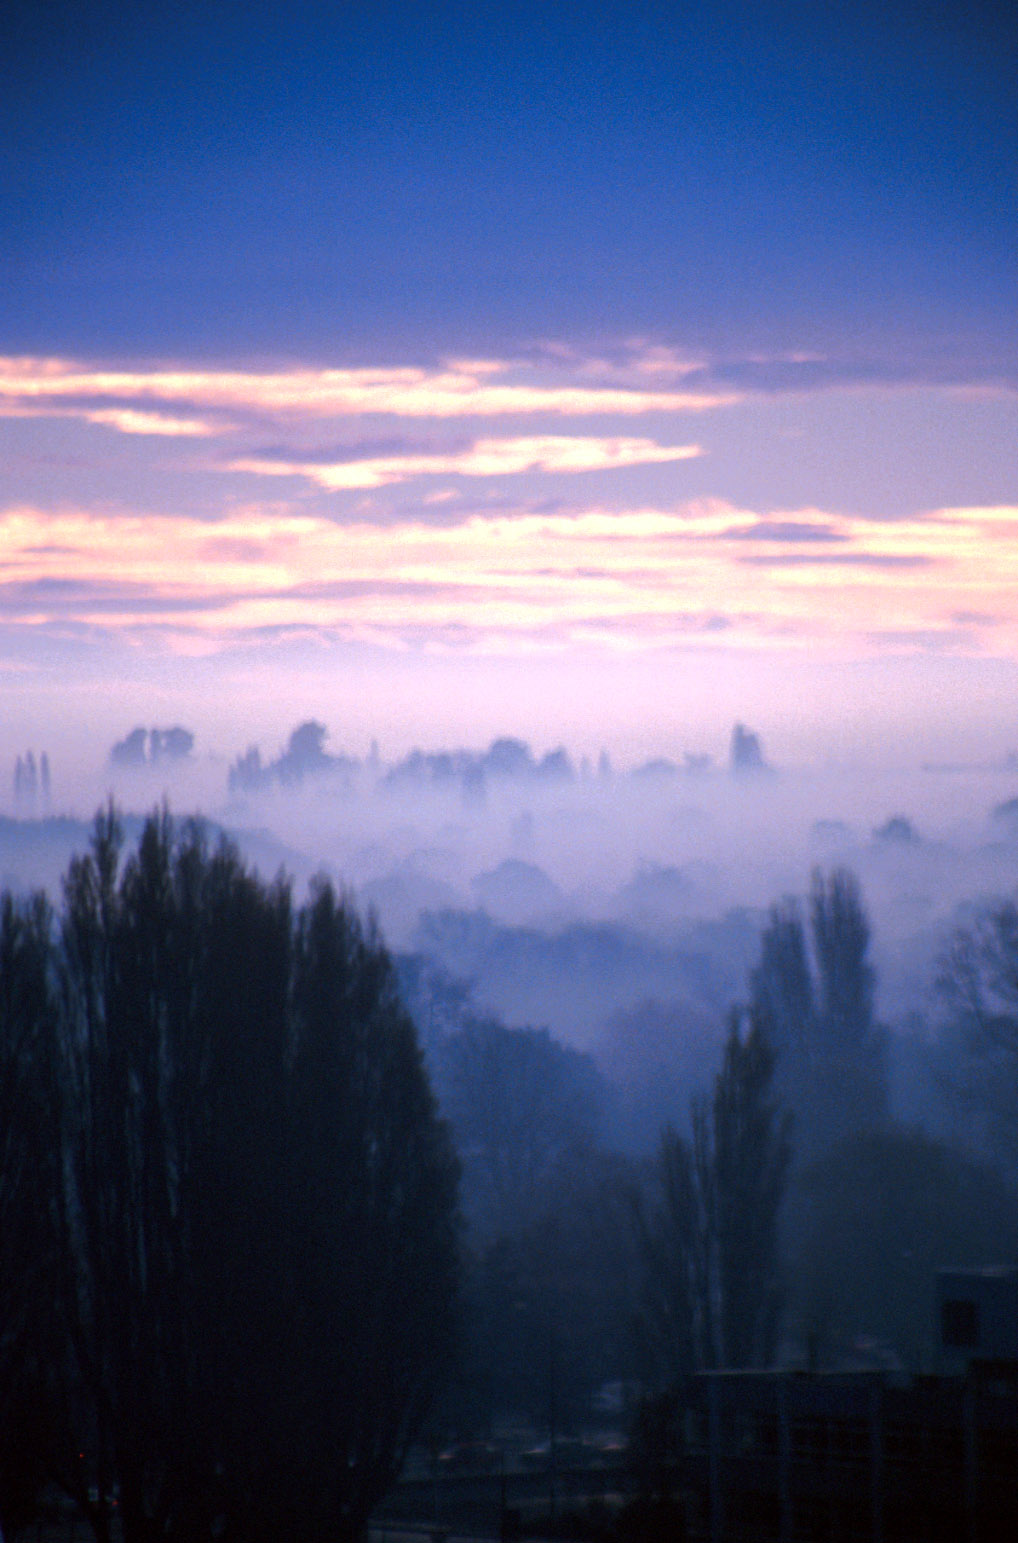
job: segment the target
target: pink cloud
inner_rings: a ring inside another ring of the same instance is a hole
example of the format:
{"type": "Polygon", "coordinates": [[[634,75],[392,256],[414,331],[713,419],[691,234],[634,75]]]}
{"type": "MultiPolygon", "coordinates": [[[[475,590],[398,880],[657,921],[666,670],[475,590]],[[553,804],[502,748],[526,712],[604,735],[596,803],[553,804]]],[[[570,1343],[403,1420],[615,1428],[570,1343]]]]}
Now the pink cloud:
{"type": "Polygon", "coordinates": [[[331,463],[305,462],[259,457],[242,458],[230,463],[227,470],[267,476],[301,476],[330,491],[377,488],[423,475],[500,476],[535,471],[548,473],[583,472],[691,459],[703,453],[696,445],[663,446],[642,438],[543,436],[502,439],[482,439],[462,451],[379,457],[331,463]]]}

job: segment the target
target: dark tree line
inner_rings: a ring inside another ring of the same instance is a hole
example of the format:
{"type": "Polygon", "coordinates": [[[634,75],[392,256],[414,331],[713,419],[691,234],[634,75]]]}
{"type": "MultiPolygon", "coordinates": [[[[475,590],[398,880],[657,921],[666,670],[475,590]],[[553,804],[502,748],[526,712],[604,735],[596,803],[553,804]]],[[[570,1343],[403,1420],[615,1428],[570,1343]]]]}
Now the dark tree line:
{"type": "Polygon", "coordinates": [[[0,905],[0,1220],[4,1225],[0,1312],[0,1388],[7,1417],[0,1424],[0,1520],[17,1522],[17,1473],[55,1481],[82,1503],[100,1539],[109,1535],[108,1497],[117,1492],[124,1542],[356,1538],[394,1475],[451,1353],[456,1275],[456,1166],[384,948],[325,883],[298,909],[287,883],[263,884],[225,843],[212,850],[199,824],[176,830],[166,814],[146,822],[137,851],[124,858],[119,822],[112,808],[98,818],[91,853],[71,862],[58,918],[41,899],[0,905]]]}
{"type": "Polygon", "coordinates": [[[666,1130],[657,1161],[654,1191],[638,1215],[645,1272],[642,1318],[650,1352],[649,1380],[661,1387],[690,1368],[766,1365],[775,1353],[782,1321],[791,1354],[829,1365],[903,1363],[914,1368],[932,1365],[934,1280],[938,1266],[1012,1263],[1018,1236],[1018,1199],[1012,1187],[1018,1125],[1018,913],[1013,903],[999,902],[952,936],[941,983],[957,1048],[955,1086],[982,1115],[987,1148],[1000,1159],[1001,1171],[926,1132],[895,1123],[888,1106],[884,1033],[876,1024],[868,923],[857,883],[846,870],[814,875],[806,916],[792,899],[773,906],[761,936],[759,960],[750,975],[746,1033],[733,1024],[711,1099],[694,1098],[688,1137],[666,1130]]]}
{"type": "MultiPolygon", "coordinates": [[[[688,1127],[666,1130],[653,1159],[620,1149],[620,1123],[593,1061],[534,1029],[510,1029],[474,1009],[470,987],[424,955],[403,961],[404,975],[465,1167],[468,1225],[467,1325],[461,1399],[449,1419],[465,1437],[489,1433],[493,1415],[517,1414],[537,1427],[579,1428],[590,1416],[592,1393],[609,1380],[663,1390],[690,1369],[771,1365],[775,1358],[826,1367],[932,1366],[933,1288],[938,1266],[1004,1264],[1015,1258],[1018,1200],[1003,1179],[949,1144],[892,1118],[885,1066],[888,1033],[877,1022],[869,924],[859,886],[848,871],[816,873],[805,901],[782,901],[766,916],[748,972],[746,1006],[734,1019],[720,1055],[691,1009],[674,1002],[617,1018],[610,1071],[647,1077],[658,1100],[644,1099],[638,1115],[648,1133],[692,1103],[688,1127]]],[[[956,942],[955,1023],[972,1051],[973,1091],[1002,1117],[1018,1108],[1011,1055],[1018,1044],[1013,910],[1002,906],[956,942]]],[[[515,973],[527,987],[526,957],[515,973]]]]}
{"type": "Polygon", "coordinates": [[[141,768],[186,760],[193,750],[194,734],[178,725],[167,729],[135,727],[122,741],[116,742],[111,748],[109,758],[111,766],[122,768],[141,768]]]}
{"type": "Polygon", "coordinates": [[[799,1171],[854,1133],[881,1125],[887,1115],[882,1039],[873,1019],[874,973],[868,961],[869,928],[856,881],[847,870],[813,874],[808,935],[797,901],[788,899],[772,907],[760,941],[759,960],[750,975],[748,1010],[734,1012],[710,1098],[693,1097],[689,1137],[665,1130],[657,1164],[657,1201],[637,1211],[646,1276],[643,1321],[658,1383],[700,1368],[769,1366],[776,1354],[784,1304],[782,1277],[782,1213],[791,1174],[793,1143],[799,1171]]]}
{"type": "Polygon", "coordinates": [[[543,1425],[553,1382],[560,1413],[581,1410],[584,1377],[588,1392],[612,1374],[664,1388],[683,1373],[702,1368],[770,1365],[776,1353],[788,1294],[782,1215],[802,1122],[808,1157],[870,1123],[883,1107],[881,1041],[873,1020],[873,975],[867,959],[868,930],[859,892],[850,874],[815,877],[810,907],[814,965],[798,910],[791,901],[773,909],[763,933],[747,1009],[734,1013],[709,1093],[692,1095],[689,1134],[666,1128],[652,1167],[604,1147],[610,1096],[589,1058],[556,1044],[546,1032],[509,1028],[472,1010],[470,991],[415,959],[404,964],[408,987],[427,1034],[438,1090],[463,1155],[473,1262],[469,1276],[468,1409],[484,1422],[484,1405],[522,1410],[543,1425]],[[839,1088],[851,1097],[848,1110],[830,1110],[839,1088]],[[604,1284],[603,1301],[589,1283],[604,1284]]]}

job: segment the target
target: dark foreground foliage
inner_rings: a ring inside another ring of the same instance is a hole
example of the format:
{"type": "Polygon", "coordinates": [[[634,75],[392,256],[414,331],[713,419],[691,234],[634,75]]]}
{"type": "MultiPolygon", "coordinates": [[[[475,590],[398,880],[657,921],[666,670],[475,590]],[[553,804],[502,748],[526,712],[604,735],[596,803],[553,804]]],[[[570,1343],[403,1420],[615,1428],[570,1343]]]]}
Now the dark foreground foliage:
{"type": "Polygon", "coordinates": [[[115,1494],[125,1542],[356,1538],[396,1471],[450,1353],[456,1275],[456,1170],[445,1128],[437,1118],[412,1025],[400,1003],[388,954],[324,882],[299,909],[286,882],[264,885],[226,844],[211,850],[200,825],[176,830],[166,814],[147,821],[136,853],[123,860],[119,821],[111,807],[97,819],[91,853],[70,864],[59,918],[40,900],[0,905],[0,1222],[5,1240],[0,1284],[1,1522],[17,1523],[26,1474],[56,1482],[79,1501],[102,1540],[115,1494]]]}

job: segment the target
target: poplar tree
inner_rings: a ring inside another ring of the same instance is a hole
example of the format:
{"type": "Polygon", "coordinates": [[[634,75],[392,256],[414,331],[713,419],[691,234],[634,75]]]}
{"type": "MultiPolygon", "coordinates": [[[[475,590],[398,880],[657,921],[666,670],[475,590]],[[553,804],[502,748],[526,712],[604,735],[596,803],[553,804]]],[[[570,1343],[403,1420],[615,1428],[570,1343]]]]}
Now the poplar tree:
{"type": "Polygon", "coordinates": [[[0,1192],[19,1214],[25,1192],[51,1225],[18,1265],[24,1276],[3,1302],[12,1362],[28,1366],[16,1311],[43,1267],[68,1350],[58,1394],[66,1448],[47,1452],[50,1469],[80,1465],[66,1488],[93,1494],[90,1517],[100,1538],[110,1535],[108,1498],[117,1490],[123,1543],[223,1538],[225,1542],[357,1540],[395,1474],[450,1352],[457,1267],[456,1167],[446,1129],[438,1119],[411,1021],[400,1003],[392,963],[377,937],[324,882],[299,909],[285,880],[265,885],[225,842],[213,847],[199,823],[177,829],[166,812],[147,821],[136,852],[124,856],[120,821],[111,806],[97,818],[91,851],[68,868],[60,931],[0,909],[0,1080],[22,1041],[30,1045],[31,1086],[46,1100],[50,1118],[36,1128],[8,1120],[0,1192]]]}
{"type": "Polygon", "coordinates": [[[721,1367],[768,1366],[776,1348],[780,1309],[779,1216],[789,1168],[791,1120],[772,1096],[773,1054],[758,1025],[752,1021],[744,1034],[741,1013],[733,1012],[720,1068],[709,1100],[694,1100],[690,1140],[669,1129],[663,1134],[658,1161],[658,1206],[649,1216],[639,1213],[638,1224],[645,1269],[645,1319],[660,1381],[667,1385],[684,1372],[721,1367]]]}
{"type": "Polygon", "coordinates": [[[799,906],[793,899],[773,906],[761,939],[760,959],[750,978],[750,1012],[776,1056],[776,1086],[796,1115],[796,1150],[804,1161],[814,1159],[848,1135],[881,1126],[886,1121],[887,1103],[884,1040],[874,1016],[874,973],[868,958],[870,932],[857,880],[843,867],[827,875],[814,871],[809,902],[809,942],[799,906]]]}

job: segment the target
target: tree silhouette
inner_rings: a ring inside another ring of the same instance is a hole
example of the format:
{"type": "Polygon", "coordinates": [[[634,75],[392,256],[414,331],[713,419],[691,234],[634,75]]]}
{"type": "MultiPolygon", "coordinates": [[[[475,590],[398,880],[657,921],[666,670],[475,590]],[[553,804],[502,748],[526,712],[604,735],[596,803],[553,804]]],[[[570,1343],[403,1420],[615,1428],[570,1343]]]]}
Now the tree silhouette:
{"type": "MultiPolygon", "coordinates": [[[[120,822],[111,806],[97,818],[92,851],[68,869],[59,944],[51,943],[45,972],[53,997],[36,1008],[45,1064],[54,1066],[56,1118],[48,1129],[34,1198],[54,1220],[59,1299],[73,1353],[62,1408],[100,1498],[92,1518],[100,1535],[109,1526],[102,1499],[118,1485],[124,1543],[220,1536],[228,1540],[357,1538],[393,1476],[450,1349],[456,1266],[456,1169],[445,1130],[437,1118],[411,1023],[400,1003],[388,954],[324,883],[296,913],[287,883],[263,884],[227,844],[211,850],[199,824],[176,830],[166,812],[147,821],[136,852],[123,861],[120,822]]],[[[20,1020],[13,1005],[34,980],[28,958],[0,947],[0,1045],[14,1045],[20,1020]]],[[[7,1159],[2,1180],[17,1179],[19,1151],[7,1159]]]]}
{"type": "Polygon", "coordinates": [[[973,1109],[982,1127],[982,1143],[993,1158],[1002,1163],[1012,1178],[1018,1173],[1018,902],[1006,898],[982,909],[968,926],[956,928],[940,962],[939,989],[945,1016],[941,1029],[941,1055],[945,1063],[944,1080],[953,1094],[973,1109]]]}
{"type": "Polygon", "coordinates": [[[645,1267],[647,1324],[659,1378],[666,1387],[681,1373],[703,1368],[769,1366],[775,1351],[779,1313],[778,1222],[790,1162],[790,1117],[779,1109],[770,1092],[775,1058],[759,1026],[752,1022],[744,1035],[737,1011],[733,1016],[710,1101],[693,1100],[691,1140],[669,1129],[663,1134],[658,1162],[659,1200],[653,1213],[637,1217],[645,1267]]]}
{"type": "Polygon", "coordinates": [[[30,1519],[40,1484],[54,1478],[81,1498],[86,1494],[75,1458],[73,1440],[62,1417],[63,1401],[57,1390],[57,1378],[68,1368],[69,1347],[54,1288],[61,1276],[57,1241],[58,1141],[54,1139],[58,1111],[47,1030],[54,1006],[51,964],[52,915],[42,895],[22,901],[5,894],[0,900],[0,1160],[0,1400],[0,1523],[11,1533],[30,1519]]]}
{"type": "Polygon", "coordinates": [[[760,959],[750,978],[750,1012],[777,1056],[776,1085],[796,1115],[796,1149],[806,1161],[856,1130],[876,1127],[886,1119],[886,1082],[883,1038],[874,1020],[874,973],[868,962],[869,928],[857,882],[849,871],[839,868],[827,876],[814,871],[809,906],[813,967],[799,905],[787,899],[772,907],[761,941],[760,959]]]}
{"type": "Polygon", "coordinates": [[[737,1013],[733,1016],[713,1094],[709,1175],[711,1179],[709,1212],[716,1251],[719,1346],[723,1366],[757,1366],[770,1364],[776,1347],[780,1294],[778,1282],[778,1224],[791,1153],[791,1116],[780,1110],[770,1094],[775,1058],[759,1026],[753,1024],[743,1038],[737,1013]]]}
{"type": "Polygon", "coordinates": [[[683,1374],[717,1365],[717,1350],[710,1201],[711,1184],[705,1106],[694,1104],[692,1143],[669,1127],[662,1134],[657,1167],[658,1201],[648,1216],[638,1203],[636,1213],[638,1239],[644,1267],[644,1310],[642,1319],[651,1379],[668,1388],[683,1374]]]}
{"type": "Polygon", "coordinates": [[[578,1153],[594,1149],[603,1128],[606,1090],[591,1056],[559,1043],[545,1029],[509,1028],[496,1019],[469,1017],[433,1049],[437,1091],[455,1136],[464,1168],[464,1208],[478,1233],[488,1238],[526,1226],[543,1210],[567,1163],[578,1153]]]}

